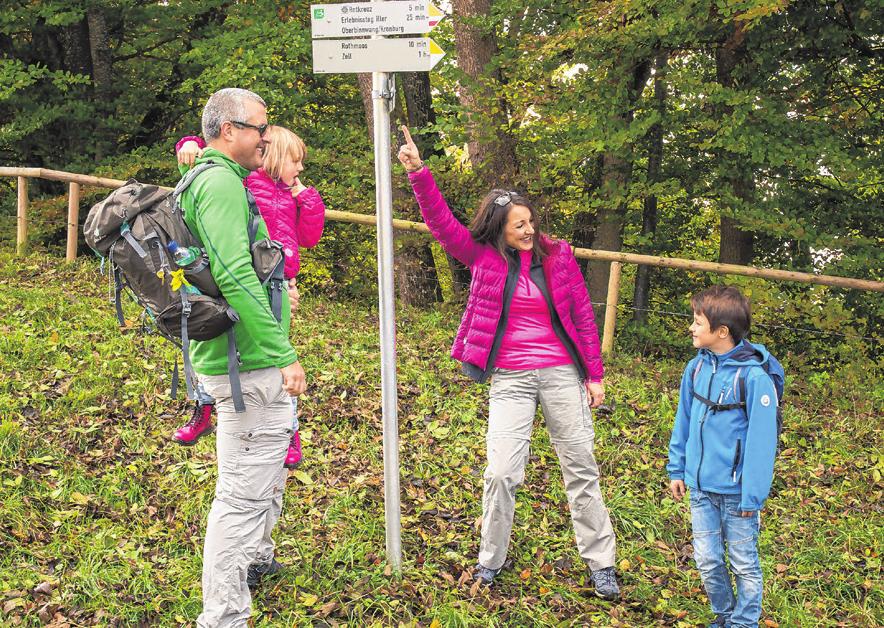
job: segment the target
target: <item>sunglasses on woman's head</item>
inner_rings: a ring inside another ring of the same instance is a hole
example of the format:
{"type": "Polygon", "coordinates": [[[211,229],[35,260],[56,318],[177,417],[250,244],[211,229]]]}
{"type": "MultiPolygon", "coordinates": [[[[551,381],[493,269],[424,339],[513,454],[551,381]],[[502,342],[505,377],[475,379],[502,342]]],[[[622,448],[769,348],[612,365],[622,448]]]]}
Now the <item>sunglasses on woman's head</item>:
{"type": "Polygon", "coordinates": [[[506,192],[497,197],[494,201],[494,204],[501,207],[505,207],[512,202],[512,197],[518,194],[515,192],[506,192]]]}

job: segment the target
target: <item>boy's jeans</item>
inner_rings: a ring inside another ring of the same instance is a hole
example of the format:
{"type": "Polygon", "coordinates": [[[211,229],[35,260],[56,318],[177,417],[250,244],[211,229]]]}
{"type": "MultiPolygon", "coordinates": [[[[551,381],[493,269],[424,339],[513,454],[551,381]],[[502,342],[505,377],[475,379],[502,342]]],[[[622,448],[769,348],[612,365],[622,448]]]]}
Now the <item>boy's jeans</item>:
{"type": "Polygon", "coordinates": [[[758,512],[747,518],[740,516],[740,495],[721,494],[690,489],[690,498],[693,535],[694,557],[714,613],[725,619],[726,625],[731,628],[746,627],[757,627],[761,612],[762,588],[763,582],[757,547],[760,521],[758,512]],[[725,563],[725,542],[730,565],[729,571],[725,563]],[[731,572],[736,584],[736,599],[731,582],[731,572]]]}

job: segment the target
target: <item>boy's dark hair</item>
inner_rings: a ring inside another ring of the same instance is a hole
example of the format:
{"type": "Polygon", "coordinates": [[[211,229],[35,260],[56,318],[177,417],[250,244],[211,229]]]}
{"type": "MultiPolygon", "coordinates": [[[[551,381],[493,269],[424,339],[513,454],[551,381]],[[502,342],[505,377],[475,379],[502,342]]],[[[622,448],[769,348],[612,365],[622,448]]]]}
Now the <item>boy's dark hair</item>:
{"type": "Polygon", "coordinates": [[[726,325],[735,343],[739,344],[747,335],[751,324],[751,308],[748,300],[736,287],[715,285],[696,294],[691,299],[691,304],[693,311],[706,317],[709,321],[711,330],[714,330],[726,325]]]}

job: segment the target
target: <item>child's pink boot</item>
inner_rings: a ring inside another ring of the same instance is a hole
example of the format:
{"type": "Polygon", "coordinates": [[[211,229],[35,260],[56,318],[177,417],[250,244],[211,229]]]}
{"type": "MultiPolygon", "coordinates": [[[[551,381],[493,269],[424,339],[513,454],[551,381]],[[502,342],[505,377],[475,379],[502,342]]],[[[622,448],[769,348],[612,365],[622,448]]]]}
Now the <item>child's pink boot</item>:
{"type": "Polygon", "coordinates": [[[207,404],[197,404],[194,410],[192,418],[184,425],[177,429],[172,438],[176,442],[185,446],[191,446],[195,444],[199,438],[205,435],[211,434],[214,430],[211,419],[211,415],[215,404],[205,403],[207,404]]]}
{"type": "Polygon", "coordinates": [[[293,469],[298,466],[302,459],[302,452],[300,440],[299,431],[295,431],[292,436],[284,464],[284,467],[288,469],[293,469]]]}

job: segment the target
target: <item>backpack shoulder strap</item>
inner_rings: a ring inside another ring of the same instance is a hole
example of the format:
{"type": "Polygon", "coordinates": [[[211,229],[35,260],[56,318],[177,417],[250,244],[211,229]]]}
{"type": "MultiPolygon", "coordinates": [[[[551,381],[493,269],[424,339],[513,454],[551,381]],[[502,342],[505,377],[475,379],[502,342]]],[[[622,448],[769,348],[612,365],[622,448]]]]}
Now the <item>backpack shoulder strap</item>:
{"type": "MultiPolygon", "coordinates": [[[[739,378],[739,384],[740,398],[745,406],[747,395],[746,373],[739,378]]],[[[758,365],[773,381],[773,377],[771,374],[770,363],[767,361],[758,365]]],[[[780,398],[780,394],[775,383],[774,383],[777,405],[779,405],[780,398]]],[[[747,369],[747,374],[749,370],[747,369]]]]}
{"type": "Polygon", "coordinates": [[[189,188],[197,176],[209,169],[221,165],[210,160],[196,166],[185,174],[176,186],[172,194],[173,198],[173,201],[177,202],[178,197],[189,188]]]}

